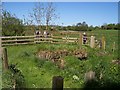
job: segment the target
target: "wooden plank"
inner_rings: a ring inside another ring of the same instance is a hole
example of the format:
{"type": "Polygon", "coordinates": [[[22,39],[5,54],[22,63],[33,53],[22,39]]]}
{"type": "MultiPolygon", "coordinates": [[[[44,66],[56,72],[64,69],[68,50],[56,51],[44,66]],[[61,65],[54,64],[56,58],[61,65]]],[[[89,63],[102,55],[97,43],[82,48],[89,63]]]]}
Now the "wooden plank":
{"type": "Polygon", "coordinates": [[[2,40],[2,42],[13,42],[26,41],[34,41],[34,39],[20,39],[22,40],[16,39],[18,40],[2,40]]]}
{"type": "Polygon", "coordinates": [[[78,42],[68,42],[70,43],[62,42],[50,42],[53,44],[66,44],[75,43],[76,44],[78,42]]]}
{"type": "MultiPolygon", "coordinates": [[[[34,37],[44,37],[45,39],[45,35],[34,35],[34,37]]],[[[47,37],[51,37],[51,35],[47,35],[47,37]]]]}
{"type": "Polygon", "coordinates": [[[25,45],[30,44],[34,44],[34,42],[30,42],[28,43],[18,43],[6,44],[2,44],[2,46],[8,46],[11,45],[9,46],[18,45],[25,45]]]}
{"type": "Polygon", "coordinates": [[[66,40],[59,39],[61,40],[55,39],[50,40],[53,42],[66,42],[66,40]]]}
{"type": "MultiPolygon", "coordinates": [[[[78,38],[73,38],[67,37],[67,39],[72,40],[78,40],[78,38]]],[[[62,39],[66,39],[66,37],[62,37],[62,39]]]]}
{"type": "Polygon", "coordinates": [[[4,36],[0,37],[0,38],[4,39],[17,38],[34,38],[36,36],[4,36]]]}
{"type": "Polygon", "coordinates": [[[65,42],[50,42],[53,44],[65,44],[65,42]]]}
{"type": "Polygon", "coordinates": [[[52,40],[52,38],[33,38],[36,40],[52,40]]]}
{"type": "Polygon", "coordinates": [[[78,41],[68,40],[68,42],[76,42],[78,41]]]}

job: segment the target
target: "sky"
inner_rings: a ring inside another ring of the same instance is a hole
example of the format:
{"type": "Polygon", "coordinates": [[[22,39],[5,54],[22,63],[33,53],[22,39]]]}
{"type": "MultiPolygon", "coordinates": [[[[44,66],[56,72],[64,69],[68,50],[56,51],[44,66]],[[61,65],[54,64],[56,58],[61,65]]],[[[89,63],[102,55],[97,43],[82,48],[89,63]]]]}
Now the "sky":
{"type": "Polygon", "coordinates": [[[119,0],[0,0],[3,2],[38,2],[36,1],[45,2],[119,2],[119,0]]]}
{"type": "MultiPolygon", "coordinates": [[[[57,15],[61,18],[57,20],[56,19],[56,24],[59,25],[65,25],[63,26],[71,25],[75,25],[79,22],[83,22],[84,20],[90,27],[90,25],[97,26],[104,25],[102,24],[109,23],[118,23],[118,2],[53,2],[53,3],[56,8],[56,11],[57,15]]],[[[23,19],[23,15],[26,15],[24,16],[28,17],[28,13],[32,12],[32,10],[36,2],[4,2],[3,4],[3,8],[9,11],[13,14],[15,14],[18,18],[23,19]]]]}

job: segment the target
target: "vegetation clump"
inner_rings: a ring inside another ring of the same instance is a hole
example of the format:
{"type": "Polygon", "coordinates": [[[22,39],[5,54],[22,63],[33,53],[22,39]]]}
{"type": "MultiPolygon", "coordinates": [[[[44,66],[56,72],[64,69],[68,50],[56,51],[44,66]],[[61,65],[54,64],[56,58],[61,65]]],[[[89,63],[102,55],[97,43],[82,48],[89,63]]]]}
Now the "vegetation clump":
{"type": "Polygon", "coordinates": [[[17,88],[24,88],[25,86],[25,80],[23,75],[21,71],[17,68],[16,69],[16,65],[15,64],[11,64],[10,66],[9,64],[9,70],[3,72],[2,81],[3,79],[3,86],[1,87],[6,88],[10,88],[8,89],[17,88]]]}
{"type": "Polygon", "coordinates": [[[87,52],[83,49],[81,50],[76,50],[72,52],[67,50],[63,50],[51,51],[39,51],[37,54],[38,57],[41,58],[48,59],[54,62],[61,58],[62,57],[70,55],[72,55],[76,57],[81,60],[83,59],[87,59],[87,52]]]}

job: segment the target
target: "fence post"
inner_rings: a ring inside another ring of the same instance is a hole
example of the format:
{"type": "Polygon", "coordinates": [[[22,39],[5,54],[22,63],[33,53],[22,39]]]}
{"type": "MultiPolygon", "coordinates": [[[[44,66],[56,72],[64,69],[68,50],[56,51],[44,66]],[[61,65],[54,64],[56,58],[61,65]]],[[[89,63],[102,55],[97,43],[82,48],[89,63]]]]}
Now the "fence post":
{"type": "Polygon", "coordinates": [[[0,35],[0,49],[2,46],[2,40],[0,35]]]}
{"type": "Polygon", "coordinates": [[[82,38],[82,33],[80,33],[80,35],[79,42],[78,42],[80,46],[81,49],[83,41],[82,38]]]}
{"type": "Polygon", "coordinates": [[[94,48],[95,44],[95,36],[91,36],[90,41],[90,47],[93,48],[94,48]]]}
{"type": "Polygon", "coordinates": [[[2,52],[3,64],[4,71],[5,70],[9,69],[8,68],[8,59],[7,52],[7,48],[3,48],[2,50],[3,54],[2,52]]]}
{"type": "Polygon", "coordinates": [[[0,47],[0,69],[2,69],[2,61],[3,49],[4,48],[0,47]]]}
{"type": "Polygon", "coordinates": [[[16,40],[15,38],[16,41],[16,45],[17,43],[17,39],[18,41],[17,36],[16,34],[16,40]]]}
{"type": "Polygon", "coordinates": [[[87,82],[95,79],[95,72],[93,71],[88,71],[90,72],[86,72],[84,78],[86,83],[87,82]]]}
{"type": "Polygon", "coordinates": [[[102,36],[102,49],[105,50],[105,43],[106,45],[105,41],[105,37],[103,36],[102,36]]]}
{"type": "Polygon", "coordinates": [[[51,39],[50,40],[50,43],[52,43],[52,40],[54,38],[51,37],[53,37],[52,33],[50,34],[50,38],[51,38],[53,38],[51,39]]]}
{"type": "Polygon", "coordinates": [[[36,34],[34,34],[34,42],[36,45],[36,34]]]}
{"type": "Polygon", "coordinates": [[[2,40],[0,35],[0,61],[2,58],[2,40]]]}
{"type": "Polygon", "coordinates": [[[115,43],[114,41],[112,48],[113,53],[115,50],[115,43]]]}
{"type": "Polygon", "coordinates": [[[63,90],[63,78],[60,76],[54,76],[52,82],[52,90],[58,90],[56,89],[63,90]]]}

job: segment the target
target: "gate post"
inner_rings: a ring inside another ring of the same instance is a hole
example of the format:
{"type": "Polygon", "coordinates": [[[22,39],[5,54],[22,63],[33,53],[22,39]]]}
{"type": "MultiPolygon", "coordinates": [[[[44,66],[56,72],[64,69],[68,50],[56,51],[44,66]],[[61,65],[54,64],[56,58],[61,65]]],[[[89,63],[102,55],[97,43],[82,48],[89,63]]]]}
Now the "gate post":
{"type": "Polygon", "coordinates": [[[7,48],[2,48],[2,55],[3,63],[2,61],[4,70],[7,70],[8,68],[8,59],[7,52],[7,48]]]}
{"type": "Polygon", "coordinates": [[[54,76],[52,82],[52,90],[58,90],[56,89],[60,90],[63,90],[63,78],[60,76],[54,76]]]}
{"type": "Polygon", "coordinates": [[[80,33],[80,37],[78,42],[81,49],[83,42],[82,37],[82,33],[80,33]]]}
{"type": "Polygon", "coordinates": [[[105,43],[106,45],[105,41],[105,37],[103,36],[102,36],[102,49],[105,50],[105,43]]]}
{"type": "Polygon", "coordinates": [[[2,40],[0,35],[0,49],[2,46],[2,40]]]}
{"type": "Polygon", "coordinates": [[[90,41],[90,47],[93,48],[95,47],[95,36],[91,36],[90,41]]]}

